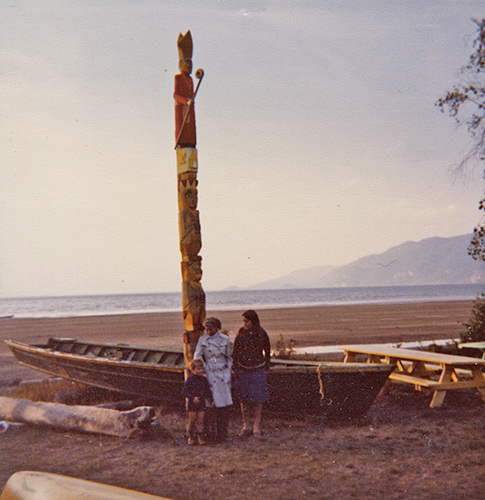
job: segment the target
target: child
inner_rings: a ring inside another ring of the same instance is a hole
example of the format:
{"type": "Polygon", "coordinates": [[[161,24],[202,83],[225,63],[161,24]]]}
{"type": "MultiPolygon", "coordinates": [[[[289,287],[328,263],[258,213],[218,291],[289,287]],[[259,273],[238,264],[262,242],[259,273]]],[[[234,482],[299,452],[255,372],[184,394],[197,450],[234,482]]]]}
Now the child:
{"type": "Polygon", "coordinates": [[[212,395],[209,384],[204,374],[204,365],[201,359],[195,359],[190,362],[189,367],[192,374],[185,382],[182,391],[182,395],[188,399],[187,411],[188,421],[188,445],[195,445],[196,441],[195,437],[197,436],[197,442],[201,445],[205,444],[204,433],[204,420],[206,403],[206,399],[214,405],[212,395]]]}

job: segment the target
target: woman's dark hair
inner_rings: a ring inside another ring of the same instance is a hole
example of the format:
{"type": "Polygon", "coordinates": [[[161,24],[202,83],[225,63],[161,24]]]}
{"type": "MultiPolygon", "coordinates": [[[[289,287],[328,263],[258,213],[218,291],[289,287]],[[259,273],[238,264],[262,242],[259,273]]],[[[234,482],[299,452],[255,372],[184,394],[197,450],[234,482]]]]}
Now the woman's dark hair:
{"type": "Polygon", "coordinates": [[[242,315],[243,317],[252,322],[255,328],[261,328],[258,314],[253,310],[246,310],[242,315]]]}
{"type": "Polygon", "coordinates": [[[219,330],[221,329],[222,325],[221,321],[217,318],[213,317],[210,317],[205,319],[205,325],[210,324],[212,325],[219,330]]]}

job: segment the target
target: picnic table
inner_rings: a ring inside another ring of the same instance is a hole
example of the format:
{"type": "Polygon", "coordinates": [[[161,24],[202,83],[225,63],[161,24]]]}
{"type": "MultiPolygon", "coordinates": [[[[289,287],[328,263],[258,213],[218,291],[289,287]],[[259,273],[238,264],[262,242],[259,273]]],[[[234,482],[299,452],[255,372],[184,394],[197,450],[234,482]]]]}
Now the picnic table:
{"type": "Polygon", "coordinates": [[[397,366],[388,378],[397,382],[414,384],[417,390],[427,390],[433,392],[433,396],[430,405],[433,409],[442,405],[447,390],[470,388],[476,388],[485,401],[485,375],[482,371],[482,367],[485,366],[485,359],[445,354],[409,349],[376,345],[350,345],[340,347],[345,353],[344,362],[354,362],[358,356],[365,356],[368,363],[380,363],[385,362],[397,366]]]}

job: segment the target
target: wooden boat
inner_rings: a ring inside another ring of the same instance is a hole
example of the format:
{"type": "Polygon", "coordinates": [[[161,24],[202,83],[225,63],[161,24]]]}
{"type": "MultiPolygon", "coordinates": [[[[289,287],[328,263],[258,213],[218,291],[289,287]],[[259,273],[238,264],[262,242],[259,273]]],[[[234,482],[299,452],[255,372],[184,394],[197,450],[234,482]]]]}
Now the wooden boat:
{"type": "MultiPolygon", "coordinates": [[[[124,344],[89,343],[74,339],[50,338],[46,345],[29,345],[9,340],[5,342],[21,364],[43,372],[89,385],[119,391],[149,399],[183,404],[181,393],[184,377],[185,366],[183,351],[132,346],[124,344]]],[[[370,407],[395,366],[386,364],[346,363],[284,360],[272,359],[268,377],[268,386],[270,394],[268,409],[278,412],[296,414],[308,413],[320,415],[330,420],[354,419],[363,416],[370,407]]]]}

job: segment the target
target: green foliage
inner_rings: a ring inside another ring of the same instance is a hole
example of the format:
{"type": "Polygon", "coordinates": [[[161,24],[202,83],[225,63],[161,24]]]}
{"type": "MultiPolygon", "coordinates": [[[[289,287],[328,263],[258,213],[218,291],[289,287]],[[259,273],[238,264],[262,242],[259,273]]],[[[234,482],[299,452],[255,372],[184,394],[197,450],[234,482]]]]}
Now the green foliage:
{"type": "MultiPolygon", "coordinates": [[[[466,126],[472,139],[472,145],[458,166],[458,170],[463,172],[470,165],[485,161],[485,19],[480,20],[472,19],[477,27],[477,36],[473,43],[473,50],[468,63],[461,70],[462,81],[456,85],[435,103],[443,112],[449,114],[458,124],[466,126]]],[[[483,219],[475,228],[468,252],[475,260],[485,260],[485,223],[483,219]]],[[[479,210],[485,213],[485,197],[479,203],[479,210]]]]}
{"type": "Polygon", "coordinates": [[[478,342],[485,341],[485,294],[482,293],[476,300],[472,308],[470,317],[467,323],[463,323],[466,328],[467,326],[467,331],[460,336],[462,342],[478,342]]]}

